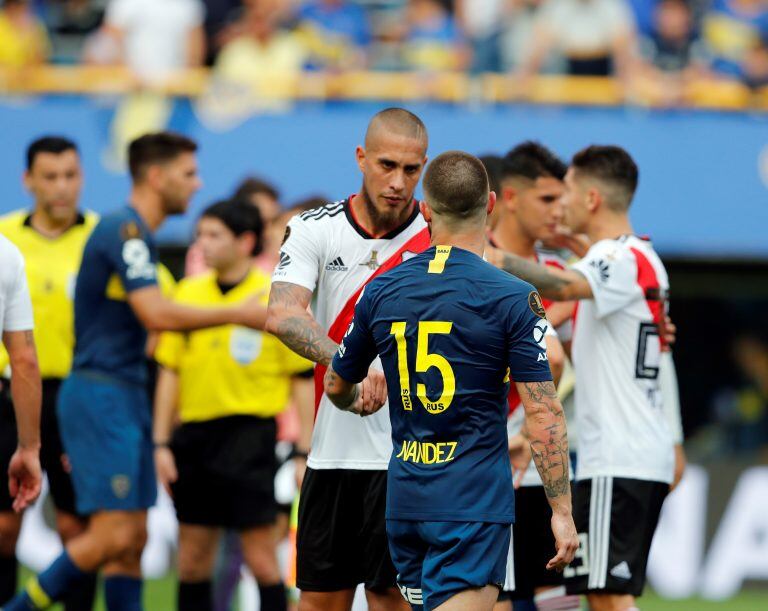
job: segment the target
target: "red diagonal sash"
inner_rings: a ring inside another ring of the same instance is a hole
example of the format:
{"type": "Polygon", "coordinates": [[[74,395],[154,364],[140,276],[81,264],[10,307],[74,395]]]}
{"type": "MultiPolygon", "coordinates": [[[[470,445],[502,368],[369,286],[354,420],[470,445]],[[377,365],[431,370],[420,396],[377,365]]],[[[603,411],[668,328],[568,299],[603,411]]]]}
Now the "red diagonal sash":
{"type": "MultiPolygon", "coordinates": [[[[430,237],[428,229],[424,228],[404,244],[401,248],[378,267],[354,293],[345,304],[330,327],[327,335],[336,343],[340,343],[354,315],[354,308],[361,293],[367,284],[380,275],[392,269],[402,262],[402,257],[405,252],[421,253],[430,247],[430,237]]],[[[314,376],[315,384],[315,411],[316,415],[323,393],[323,380],[327,367],[319,364],[315,368],[314,376]]]]}

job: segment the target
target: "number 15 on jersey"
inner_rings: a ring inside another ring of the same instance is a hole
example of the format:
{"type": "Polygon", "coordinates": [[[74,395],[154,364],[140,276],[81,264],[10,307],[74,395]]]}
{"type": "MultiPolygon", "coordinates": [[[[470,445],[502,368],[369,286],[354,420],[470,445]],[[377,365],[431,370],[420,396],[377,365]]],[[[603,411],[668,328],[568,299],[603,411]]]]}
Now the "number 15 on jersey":
{"type": "MultiPolygon", "coordinates": [[[[448,409],[453,401],[456,387],[455,375],[451,366],[447,359],[439,354],[429,352],[429,336],[438,334],[449,335],[452,329],[453,323],[442,321],[419,321],[418,326],[416,353],[415,373],[424,373],[433,367],[437,368],[442,378],[443,389],[439,398],[433,401],[427,395],[426,385],[422,383],[416,383],[416,394],[427,412],[431,414],[438,414],[448,409]]],[[[408,365],[408,348],[406,338],[407,322],[392,322],[390,334],[394,336],[397,344],[398,369],[403,409],[412,412],[413,406],[408,365]]]]}

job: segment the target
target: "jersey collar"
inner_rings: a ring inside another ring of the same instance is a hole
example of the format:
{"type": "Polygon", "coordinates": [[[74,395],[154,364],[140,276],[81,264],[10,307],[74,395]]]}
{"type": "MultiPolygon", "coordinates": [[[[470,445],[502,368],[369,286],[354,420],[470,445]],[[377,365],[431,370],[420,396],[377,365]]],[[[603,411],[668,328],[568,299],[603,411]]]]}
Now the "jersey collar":
{"type": "MultiPolygon", "coordinates": [[[[86,224],[86,218],[82,212],[78,211],[76,218],[74,223],[64,231],[61,235],[63,235],[73,228],[77,226],[86,224]]],[[[30,212],[24,217],[22,225],[23,227],[27,227],[35,231],[36,231],[32,225],[32,220],[33,212],[30,212]]]]}

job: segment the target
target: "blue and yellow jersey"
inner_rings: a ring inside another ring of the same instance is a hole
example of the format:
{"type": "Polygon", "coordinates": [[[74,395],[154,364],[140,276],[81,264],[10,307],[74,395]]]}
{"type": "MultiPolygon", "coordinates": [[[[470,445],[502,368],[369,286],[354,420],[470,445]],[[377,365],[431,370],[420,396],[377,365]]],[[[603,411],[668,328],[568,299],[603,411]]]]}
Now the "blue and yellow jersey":
{"type": "Polygon", "coordinates": [[[157,250],[151,233],[134,208],[126,206],[102,218],[94,230],[85,246],[75,288],[75,328],[76,342],[73,369],[95,371],[126,382],[143,384],[147,377],[145,354],[147,332],[127,302],[127,294],[135,290],[158,284],[157,250]]]}
{"type": "Polygon", "coordinates": [[[333,368],[343,379],[359,383],[367,374],[369,364],[379,353],[387,381],[394,450],[389,464],[387,519],[427,521],[475,521],[509,523],[514,520],[514,499],[507,445],[507,396],[510,375],[520,382],[552,380],[543,335],[547,324],[540,298],[531,285],[493,267],[473,253],[456,247],[435,246],[371,282],[359,299],[351,325],[333,361],[333,368]]]}
{"type": "MultiPolygon", "coordinates": [[[[23,210],[10,213],[0,218],[0,232],[16,245],[24,256],[26,272],[35,319],[35,341],[42,378],[65,378],[71,368],[74,346],[74,308],[73,304],[75,281],[86,241],[98,221],[98,216],[92,212],[79,213],[74,224],[59,236],[52,238],[46,237],[32,227],[30,211],[23,210]]],[[[5,370],[9,362],[7,352],[0,345],[0,372],[5,370]]]]}

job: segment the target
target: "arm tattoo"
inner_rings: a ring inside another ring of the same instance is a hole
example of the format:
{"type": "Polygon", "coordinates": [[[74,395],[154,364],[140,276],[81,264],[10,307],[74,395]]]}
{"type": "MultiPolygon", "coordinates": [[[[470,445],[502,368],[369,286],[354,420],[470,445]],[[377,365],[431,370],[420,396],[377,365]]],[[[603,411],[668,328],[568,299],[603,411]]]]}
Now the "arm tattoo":
{"type": "Polygon", "coordinates": [[[325,332],[309,313],[306,309],[308,302],[306,298],[307,288],[285,282],[275,282],[270,290],[269,309],[273,311],[281,311],[283,315],[279,317],[274,329],[274,334],[287,346],[297,353],[314,362],[324,365],[329,365],[338,348],[337,344],[329,338],[325,332]]]}
{"type": "Polygon", "coordinates": [[[24,335],[27,347],[28,346],[35,346],[34,336],[34,332],[30,330],[26,330],[24,335]]]}
{"type": "Polygon", "coordinates": [[[331,366],[325,373],[324,381],[327,395],[332,402],[341,410],[348,411],[350,406],[357,400],[359,391],[357,384],[350,384],[338,376],[331,366]]]}
{"type": "Polygon", "coordinates": [[[569,476],[569,460],[567,434],[563,411],[558,399],[557,392],[553,382],[524,382],[527,410],[539,426],[529,427],[532,456],[543,483],[544,489],[548,498],[556,498],[570,493],[569,476]]]}
{"type": "Polygon", "coordinates": [[[552,297],[557,296],[557,293],[569,284],[567,280],[558,276],[551,272],[547,266],[541,265],[509,253],[502,253],[502,258],[499,267],[503,270],[532,284],[544,295],[548,297],[552,297]]]}

